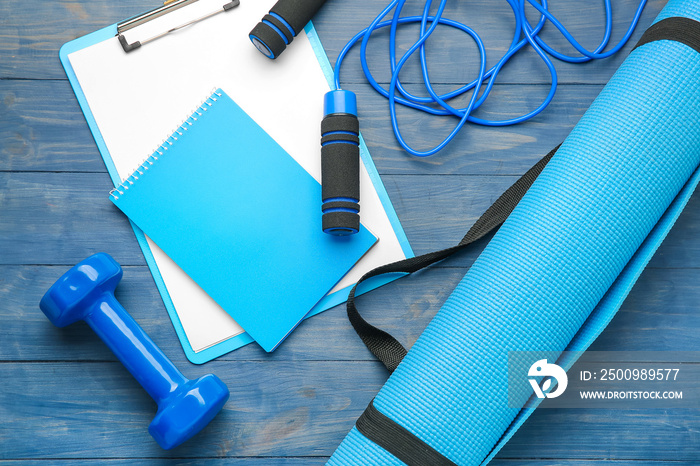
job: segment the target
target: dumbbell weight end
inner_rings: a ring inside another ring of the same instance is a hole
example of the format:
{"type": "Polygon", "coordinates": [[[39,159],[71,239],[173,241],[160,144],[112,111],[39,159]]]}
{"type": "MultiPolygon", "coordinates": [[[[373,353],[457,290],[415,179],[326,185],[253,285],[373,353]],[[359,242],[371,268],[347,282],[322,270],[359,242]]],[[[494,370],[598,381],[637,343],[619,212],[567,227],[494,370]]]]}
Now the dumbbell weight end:
{"type": "Polygon", "coordinates": [[[195,380],[187,380],[119,303],[112,293],[122,276],[122,269],[108,254],[98,253],[86,259],[68,271],[49,289],[40,302],[40,308],[55,326],[64,327],[78,320],[85,320],[158,404],[158,411],[149,428],[149,432],[164,449],[171,449],[185,441],[201,430],[222,408],[229,396],[228,388],[217,376],[209,374],[195,380]]]}

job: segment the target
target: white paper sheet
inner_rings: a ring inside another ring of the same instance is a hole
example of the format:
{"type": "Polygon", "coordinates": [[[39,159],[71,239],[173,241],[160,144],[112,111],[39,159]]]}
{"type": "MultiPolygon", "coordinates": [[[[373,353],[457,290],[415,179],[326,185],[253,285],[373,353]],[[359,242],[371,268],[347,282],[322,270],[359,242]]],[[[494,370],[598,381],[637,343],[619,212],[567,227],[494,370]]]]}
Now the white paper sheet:
{"type": "MultiPolygon", "coordinates": [[[[329,87],[310,42],[303,31],[277,60],[270,60],[257,51],[248,38],[248,33],[272,7],[274,1],[242,0],[240,6],[148,43],[128,54],[123,51],[116,37],[70,54],[69,59],[120,177],[124,180],[217,86],[223,89],[316,179],[320,181],[320,127],[323,97],[329,87]]],[[[150,247],[191,346],[196,353],[242,332],[240,326],[150,240],[150,247]]],[[[363,164],[361,172],[361,220],[380,240],[332,291],[340,290],[356,282],[363,274],[377,266],[406,258],[363,164]]],[[[125,33],[129,42],[148,37],[216,10],[224,4],[221,0],[200,0],[194,3],[125,33]]],[[[206,163],[206,154],[191,163],[206,163]]]]}

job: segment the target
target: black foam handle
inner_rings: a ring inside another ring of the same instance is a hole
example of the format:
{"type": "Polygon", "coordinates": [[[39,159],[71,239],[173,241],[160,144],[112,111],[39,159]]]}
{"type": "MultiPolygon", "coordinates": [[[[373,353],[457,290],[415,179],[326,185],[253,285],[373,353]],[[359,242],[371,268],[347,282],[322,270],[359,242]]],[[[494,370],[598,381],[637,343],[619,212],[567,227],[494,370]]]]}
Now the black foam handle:
{"type": "Polygon", "coordinates": [[[300,32],[327,0],[279,0],[272,8],[268,14],[264,16],[261,22],[257,24],[249,34],[251,39],[258,50],[270,58],[277,58],[300,32]]]}
{"type": "Polygon", "coordinates": [[[318,11],[322,7],[326,0],[279,0],[272,8],[270,12],[280,16],[294,29],[295,36],[299,33],[318,11]]]}
{"type": "Polygon", "coordinates": [[[360,191],[359,122],[355,115],[343,113],[327,114],[322,121],[321,126],[322,204],[322,226],[324,232],[335,235],[350,235],[358,232],[360,225],[359,207],[360,191]]]}

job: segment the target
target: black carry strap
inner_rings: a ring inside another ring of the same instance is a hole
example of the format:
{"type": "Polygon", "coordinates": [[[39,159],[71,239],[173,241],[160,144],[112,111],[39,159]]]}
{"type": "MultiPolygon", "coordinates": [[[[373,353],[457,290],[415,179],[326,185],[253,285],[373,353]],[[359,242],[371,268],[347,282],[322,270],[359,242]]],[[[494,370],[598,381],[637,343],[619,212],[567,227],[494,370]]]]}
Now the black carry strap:
{"type": "Polygon", "coordinates": [[[391,453],[407,465],[456,466],[456,464],[447,458],[421,439],[379,411],[374,405],[372,401],[357,421],[356,428],[360,433],[378,445],[391,453]]]}
{"type": "MultiPolygon", "coordinates": [[[[398,272],[405,273],[412,273],[440,261],[465,248],[501,225],[512,211],[557,150],[557,146],[530,169],[507,190],[496,201],[473,225],[458,245],[452,247],[378,267],[362,276],[349,294],[347,305],[347,315],[353,327],[367,347],[387,368],[391,373],[395,370],[405,355],[407,351],[395,338],[365,321],[359,313],[355,305],[355,292],[358,285],[367,279],[381,274],[398,272]]],[[[657,22],[647,29],[633,50],[648,43],[660,40],[670,40],[680,42],[700,52],[700,22],[684,17],[671,17],[657,22]]]]}
{"type": "Polygon", "coordinates": [[[635,46],[633,50],[645,44],[660,40],[668,40],[682,43],[692,48],[700,53],[700,22],[686,17],[669,17],[654,24],[647,29],[635,46]]]}
{"type": "Polygon", "coordinates": [[[368,323],[359,313],[355,305],[355,292],[358,285],[368,278],[387,273],[412,273],[442,260],[464,249],[501,225],[510,214],[560,146],[557,146],[539,161],[501,195],[474,224],[456,246],[399,261],[378,267],[363,275],[350,292],[347,303],[347,315],[354,329],[367,347],[386,367],[390,372],[394,371],[408,351],[392,336],[386,332],[368,323]]]}
{"type": "MultiPolygon", "coordinates": [[[[560,146],[558,146],[539,161],[509,188],[474,224],[457,246],[379,267],[367,273],[359,280],[358,284],[368,278],[390,272],[402,272],[411,273],[441,260],[466,247],[501,225],[510,214],[560,146]]],[[[356,423],[356,427],[361,434],[408,465],[415,466],[451,466],[455,463],[404,427],[378,410],[372,401],[356,423]]],[[[407,352],[405,348],[389,334],[367,323],[359,314],[354,303],[356,284],[350,293],[347,305],[347,312],[351,323],[369,350],[392,372],[399,364],[407,352]]],[[[682,43],[700,52],[700,22],[686,18],[675,18],[663,19],[651,26],[644,34],[634,50],[648,43],[660,40],[670,40],[682,43]]]]}

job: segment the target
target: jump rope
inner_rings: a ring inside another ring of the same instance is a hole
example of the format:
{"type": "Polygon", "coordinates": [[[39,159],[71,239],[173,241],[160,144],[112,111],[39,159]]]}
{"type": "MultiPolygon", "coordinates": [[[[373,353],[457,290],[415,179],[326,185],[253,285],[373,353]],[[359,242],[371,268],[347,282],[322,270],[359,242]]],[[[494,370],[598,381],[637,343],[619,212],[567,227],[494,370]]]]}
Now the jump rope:
{"type": "MultiPolygon", "coordinates": [[[[417,157],[432,156],[448,145],[467,122],[485,126],[507,126],[525,122],[542,112],[552,100],[556,91],[558,79],[552,58],[571,63],[582,63],[611,56],[620,50],[630,38],[648,0],[640,0],[628,29],[620,41],[606,52],[612,32],[612,8],[610,0],[603,0],[605,12],[605,25],[602,41],[593,51],[585,49],[549,10],[547,0],[506,0],[513,12],[515,23],[512,41],[508,49],[492,68],[486,70],[486,53],[483,41],[473,29],[463,23],[442,17],[448,0],[440,0],[434,15],[429,12],[433,9],[433,0],[427,0],[420,16],[400,16],[407,0],[392,0],[376,17],[369,26],[350,39],[338,56],[334,68],[336,90],[329,92],[325,97],[321,135],[322,152],[323,228],[329,234],[344,235],[355,233],[359,228],[359,128],[355,93],[340,88],[340,73],[342,64],[349,51],[359,42],[362,69],[370,85],[381,95],[388,99],[392,128],[397,141],[406,152],[417,157]],[[512,57],[527,45],[531,46],[549,70],[551,82],[547,96],[535,109],[521,115],[502,120],[490,120],[474,116],[473,112],[487,100],[499,73],[512,57]],[[439,25],[447,26],[466,33],[474,42],[479,52],[479,70],[476,78],[468,84],[444,94],[436,92],[429,76],[425,44],[439,25]],[[438,116],[453,116],[459,120],[452,130],[440,143],[427,150],[416,150],[406,142],[399,127],[397,115],[397,104],[438,116]],[[388,88],[382,87],[372,75],[367,62],[367,47],[374,31],[389,27],[391,77],[388,88]],[[427,96],[418,96],[408,92],[399,79],[402,68],[417,51],[419,55],[421,72],[427,96]],[[556,50],[538,36],[547,22],[551,22],[580,55],[570,56],[556,50]],[[420,23],[419,38],[397,59],[396,35],[399,25],[420,23]],[[461,108],[450,105],[450,101],[470,91],[473,91],[466,106],[461,108]],[[526,17],[526,7],[529,3],[540,15],[534,27],[526,17]],[[391,14],[391,20],[382,20],[391,14]]],[[[326,0],[280,0],[251,32],[250,37],[257,48],[270,58],[276,58],[303,28],[326,0]]]]}

